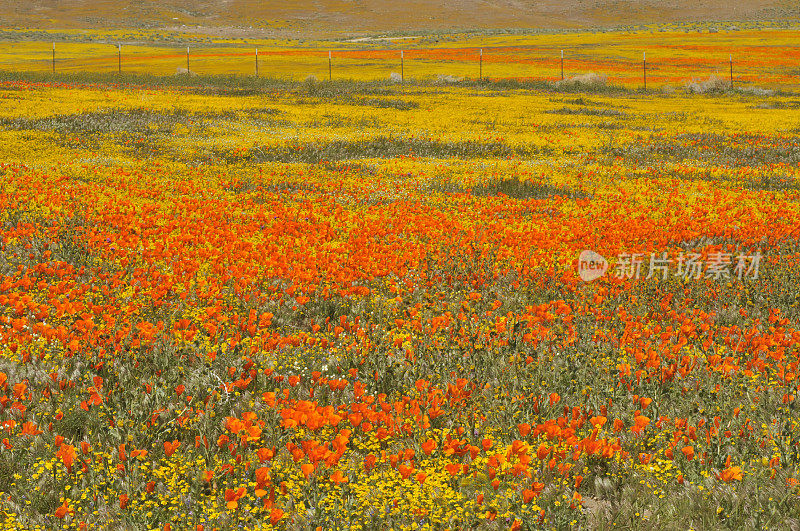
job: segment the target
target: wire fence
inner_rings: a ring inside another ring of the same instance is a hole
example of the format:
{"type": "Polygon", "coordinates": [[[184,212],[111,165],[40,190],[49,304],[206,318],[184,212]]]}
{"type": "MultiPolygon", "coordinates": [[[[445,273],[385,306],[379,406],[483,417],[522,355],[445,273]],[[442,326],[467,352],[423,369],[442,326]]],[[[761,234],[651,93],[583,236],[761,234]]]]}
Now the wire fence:
{"type": "Polygon", "coordinates": [[[0,70],[16,72],[41,72],[70,73],[91,72],[163,75],[185,74],[244,75],[300,80],[312,76],[319,80],[332,79],[374,80],[392,77],[401,80],[441,80],[454,82],[464,79],[504,79],[557,81],[593,74],[620,86],[654,88],[686,84],[692,80],[714,77],[732,84],[795,88],[800,86],[800,46],[755,45],[704,49],[690,46],[654,46],[641,50],[629,47],[622,49],[560,48],[553,46],[480,46],[399,49],[286,49],[249,46],[160,47],[144,45],[22,42],[18,43],[0,43],[0,70]]]}

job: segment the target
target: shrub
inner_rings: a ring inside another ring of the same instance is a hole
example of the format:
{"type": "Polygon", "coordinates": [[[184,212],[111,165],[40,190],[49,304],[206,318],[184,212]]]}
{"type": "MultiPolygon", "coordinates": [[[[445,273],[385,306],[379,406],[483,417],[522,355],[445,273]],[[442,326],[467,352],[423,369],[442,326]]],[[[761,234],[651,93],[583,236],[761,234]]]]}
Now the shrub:
{"type": "Polygon", "coordinates": [[[725,91],[730,87],[730,83],[722,78],[713,75],[704,80],[700,80],[694,79],[686,84],[686,91],[690,93],[701,94],[719,92],[725,91]]]}

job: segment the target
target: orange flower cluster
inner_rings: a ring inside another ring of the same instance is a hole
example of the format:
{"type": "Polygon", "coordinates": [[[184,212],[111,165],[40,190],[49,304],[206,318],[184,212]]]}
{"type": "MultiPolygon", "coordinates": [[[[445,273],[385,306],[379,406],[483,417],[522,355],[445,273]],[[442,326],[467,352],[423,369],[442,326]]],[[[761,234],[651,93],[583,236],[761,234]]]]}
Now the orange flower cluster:
{"type": "MultiPolygon", "coordinates": [[[[800,335],[797,308],[797,194],[775,193],[739,164],[754,152],[792,159],[792,139],[778,135],[721,138],[656,131],[633,146],[608,148],[608,165],[568,159],[600,182],[592,197],[559,195],[517,160],[447,160],[484,174],[501,163],[520,178],[519,190],[497,181],[449,190],[411,172],[450,172],[446,163],[408,156],[373,166],[270,162],[226,169],[147,161],[130,166],[59,163],[59,171],[18,164],[0,165],[0,238],[3,260],[0,269],[0,463],[18,463],[12,484],[0,478],[0,506],[47,482],[59,495],[49,497],[40,520],[51,526],[233,527],[304,527],[395,522],[398,527],[477,528],[494,519],[496,527],[602,525],[583,505],[612,498],[615,512],[629,506],[615,498],[646,484],[652,504],[666,497],[726,495],[754,484],[787,494],[763,514],[790,514],[797,487],[800,429],[796,416],[800,335]],[[589,284],[580,280],[573,261],[588,245],[601,255],[697,252],[700,257],[758,248],[765,254],[761,278],[637,279],[606,276],[589,284]],[[687,163],[646,167],[651,159],[689,149],[695,162],[729,164],[722,184],[687,163]]],[[[786,163],[769,170],[783,174],[797,169],[786,163]]]]}

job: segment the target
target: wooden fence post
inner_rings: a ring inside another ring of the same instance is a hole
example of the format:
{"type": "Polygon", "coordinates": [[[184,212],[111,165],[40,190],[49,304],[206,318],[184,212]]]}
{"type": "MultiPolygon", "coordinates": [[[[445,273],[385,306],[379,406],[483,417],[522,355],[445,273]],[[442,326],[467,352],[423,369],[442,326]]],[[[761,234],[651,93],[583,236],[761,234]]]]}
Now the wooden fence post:
{"type": "Polygon", "coordinates": [[[332,53],[329,49],[329,58],[328,56],[329,62],[329,82],[332,81],[332,53]]]}
{"type": "Polygon", "coordinates": [[[646,75],[647,77],[646,58],[646,52],[643,52],[643,73],[644,91],[648,90],[647,89],[647,85],[646,82],[647,80],[646,75]]]}
{"type": "Polygon", "coordinates": [[[482,81],[482,48],[480,49],[479,58],[479,81],[482,81]]]}
{"type": "Polygon", "coordinates": [[[55,42],[53,42],[52,47],[52,71],[55,75],[55,42]]]}
{"type": "Polygon", "coordinates": [[[258,55],[258,49],[256,46],[255,51],[255,76],[258,77],[259,75],[258,55]]]}
{"type": "Polygon", "coordinates": [[[561,79],[563,82],[564,78],[564,54],[562,49],[561,52],[561,59],[560,63],[561,67],[561,79]]]}

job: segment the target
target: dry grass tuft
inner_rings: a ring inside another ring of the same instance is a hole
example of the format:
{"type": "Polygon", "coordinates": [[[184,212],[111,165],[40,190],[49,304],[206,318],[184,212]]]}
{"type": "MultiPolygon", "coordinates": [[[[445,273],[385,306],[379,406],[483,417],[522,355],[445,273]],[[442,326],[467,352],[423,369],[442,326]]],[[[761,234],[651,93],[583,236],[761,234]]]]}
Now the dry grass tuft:
{"type": "Polygon", "coordinates": [[[603,87],[607,85],[607,77],[603,74],[599,74],[592,72],[583,74],[567,78],[563,80],[553,83],[557,87],[568,87],[572,88],[579,87],[603,87]]]}

